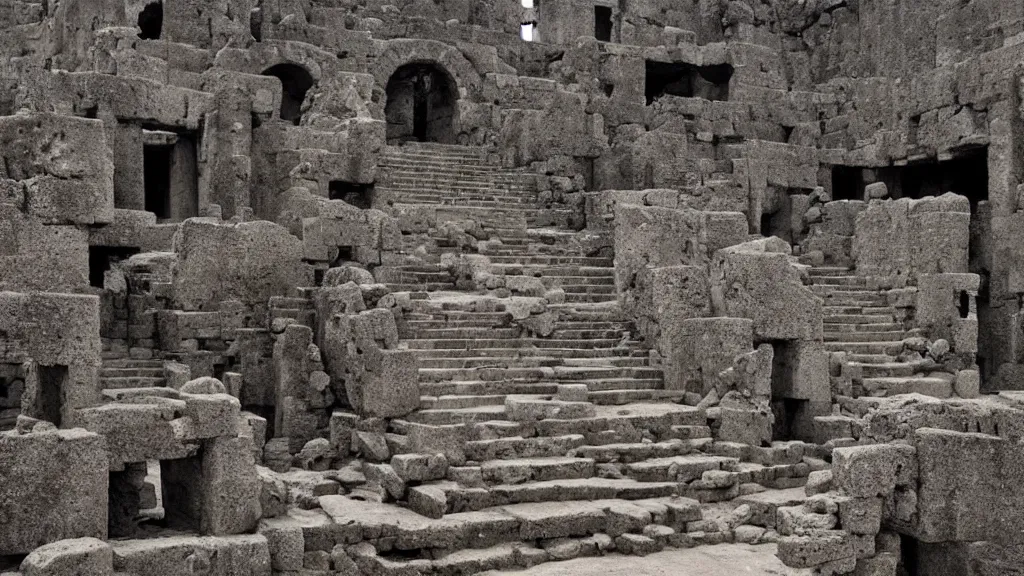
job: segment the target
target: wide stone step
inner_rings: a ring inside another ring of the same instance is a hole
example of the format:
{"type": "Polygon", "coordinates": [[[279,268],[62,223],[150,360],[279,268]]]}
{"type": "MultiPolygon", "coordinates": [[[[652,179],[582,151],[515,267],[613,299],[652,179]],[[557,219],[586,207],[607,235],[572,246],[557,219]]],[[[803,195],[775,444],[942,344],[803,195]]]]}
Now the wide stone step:
{"type": "Polygon", "coordinates": [[[867,342],[858,341],[852,342],[846,341],[842,342],[838,341],[827,341],[823,343],[827,351],[843,351],[858,354],[883,354],[894,355],[899,353],[902,348],[901,341],[867,342]]]}
{"type": "Polygon", "coordinates": [[[850,362],[849,364],[860,369],[864,377],[869,378],[898,377],[904,377],[913,376],[915,369],[915,364],[903,362],[869,363],[850,362]]]}
{"type": "Polygon", "coordinates": [[[893,330],[895,331],[873,332],[866,331],[858,332],[825,332],[823,336],[825,342],[895,342],[902,341],[906,336],[905,330],[893,330]]]}
{"type": "Polygon", "coordinates": [[[555,339],[529,338],[507,339],[482,339],[448,338],[446,339],[423,339],[411,340],[407,342],[409,349],[471,349],[494,348],[518,348],[533,347],[546,349],[551,348],[585,349],[604,348],[613,348],[621,341],[615,338],[578,340],[574,339],[555,339]]]}
{"type": "MultiPolygon", "coordinates": [[[[630,359],[646,357],[646,353],[635,347],[626,347],[583,349],[531,348],[527,347],[515,348],[448,349],[414,349],[413,352],[421,359],[435,358],[440,359],[469,359],[478,364],[494,363],[495,359],[522,358],[534,358],[551,360],[556,364],[566,363],[565,361],[572,359],[584,360],[601,359],[613,360],[617,362],[624,362],[629,361],[631,366],[635,364],[630,359]]],[[[646,358],[642,358],[641,364],[646,364],[646,358]]]]}
{"type": "Polygon", "coordinates": [[[892,322],[886,323],[824,323],[824,333],[846,333],[869,332],[883,332],[904,331],[904,325],[892,322]]]}
{"type": "Polygon", "coordinates": [[[566,302],[589,302],[593,303],[608,302],[612,302],[616,301],[616,295],[612,294],[566,294],[565,299],[566,302]]]}
{"type": "Polygon", "coordinates": [[[560,436],[524,438],[520,436],[466,442],[464,446],[465,454],[468,459],[477,461],[516,460],[527,458],[563,457],[572,450],[583,446],[585,439],[583,435],[574,434],[560,436]]]}
{"type": "Polygon", "coordinates": [[[650,482],[668,481],[689,482],[700,478],[705,471],[720,470],[726,470],[740,461],[736,458],[696,454],[691,454],[647,460],[626,465],[626,472],[628,476],[640,481],[650,482]]]}
{"type": "Polygon", "coordinates": [[[550,502],[612,500],[641,500],[653,498],[677,496],[680,484],[673,482],[641,482],[631,479],[592,478],[564,479],[506,485],[495,485],[484,489],[476,488],[464,488],[453,486],[445,490],[448,498],[449,513],[463,512],[486,509],[491,507],[534,502],[550,502]]]}
{"type": "Polygon", "coordinates": [[[457,409],[472,408],[484,406],[496,406],[505,404],[506,395],[443,395],[441,396],[421,396],[421,401],[420,405],[421,409],[457,409]]]}
{"type": "MultiPolygon", "coordinates": [[[[525,502],[445,515],[438,519],[431,519],[396,505],[352,499],[341,495],[319,497],[320,507],[335,525],[344,526],[359,538],[371,542],[380,541],[382,535],[386,535],[388,549],[414,551],[483,549],[511,542],[533,542],[547,539],[588,536],[607,532],[613,527],[626,532],[638,534],[656,518],[665,525],[679,531],[686,531],[686,524],[702,519],[701,505],[693,499],[677,497],[650,498],[634,500],[614,499],[525,502]]],[[[367,572],[377,574],[423,574],[421,569],[405,570],[400,562],[388,561],[388,567],[380,566],[367,572]]],[[[269,519],[268,525],[285,524],[290,519],[269,519]]],[[[468,574],[473,572],[431,571],[438,574],[468,574]]]]}
{"type": "Polygon", "coordinates": [[[155,359],[151,360],[144,360],[125,358],[118,358],[114,359],[104,359],[102,365],[103,369],[110,368],[163,368],[164,360],[155,359]]]}
{"type": "Polygon", "coordinates": [[[882,364],[896,362],[896,357],[892,355],[884,354],[853,353],[851,354],[847,354],[846,361],[851,362],[855,362],[865,364],[882,364]]]}
{"type": "Polygon", "coordinates": [[[100,380],[100,389],[150,388],[159,387],[163,387],[167,384],[163,377],[142,377],[135,376],[131,377],[102,377],[100,380]]]}
{"type": "Polygon", "coordinates": [[[873,395],[894,395],[915,393],[940,398],[948,398],[952,393],[952,379],[934,377],[905,377],[864,378],[861,384],[867,393],[873,395]]]}
{"type": "Polygon", "coordinates": [[[634,463],[652,459],[669,458],[699,452],[692,444],[685,440],[674,439],[669,441],[650,443],[624,443],[593,446],[582,446],[576,449],[575,456],[589,458],[598,463],[634,463]]]}
{"type": "Polygon", "coordinates": [[[503,404],[499,406],[484,406],[471,408],[446,410],[440,409],[431,409],[414,412],[408,416],[408,420],[412,422],[435,425],[468,424],[505,419],[505,408],[503,404]]]}
{"type": "Polygon", "coordinates": [[[810,276],[817,276],[821,277],[826,276],[847,276],[851,275],[851,269],[843,267],[813,267],[810,271],[810,276]]]}
{"type": "Polygon", "coordinates": [[[614,283],[614,268],[601,266],[573,266],[541,265],[535,266],[516,263],[493,263],[494,270],[503,274],[522,275],[535,275],[550,278],[599,278],[605,281],[610,280],[614,283]]]}
{"type": "Polygon", "coordinates": [[[647,401],[662,400],[681,400],[686,393],[682,391],[670,391],[658,389],[618,389],[616,390],[592,391],[588,393],[588,401],[596,405],[615,406],[647,401]]]}
{"type": "Polygon", "coordinates": [[[812,273],[809,277],[812,284],[819,286],[863,286],[867,285],[867,279],[861,276],[820,276],[812,273]]]}
{"type": "Polygon", "coordinates": [[[492,258],[492,262],[500,264],[521,264],[525,266],[568,265],[576,265],[594,267],[600,267],[613,268],[614,264],[613,259],[609,258],[595,257],[573,256],[532,255],[527,257],[507,256],[497,256],[492,258]]]}
{"type": "Polygon", "coordinates": [[[164,378],[164,371],[162,367],[108,367],[104,366],[100,373],[100,378],[135,377],[160,378],[164,378]]]}
{"type": "Polygon", "coordinates": [[[588,458],[579,458],[560,456],[547,457],[525,458],[503,460],[491,460],[482,462],[480,466],[484,482],[491,484],[519,484],[524,482],[569,479],[589,478],[594,475],[595,467],[595,460],[588,458]]]}
{"type": "Polygon", "coordinates": [[[881,324],[892,323],[893,319],[892,315],[876,315],[854,314],[834,314],[830,315],[824,315],[823,320],[826,329],[835,324],[843,325],[860,324],[876,325],[881,324]]]}

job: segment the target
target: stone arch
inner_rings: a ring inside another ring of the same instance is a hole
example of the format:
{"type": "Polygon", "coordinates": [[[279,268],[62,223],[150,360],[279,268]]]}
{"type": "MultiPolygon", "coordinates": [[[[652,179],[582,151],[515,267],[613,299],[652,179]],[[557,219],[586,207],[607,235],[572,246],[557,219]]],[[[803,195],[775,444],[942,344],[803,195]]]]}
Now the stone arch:
{"type": "Polygon", "coordinates": [[[272,66],[263,71],[261,75],[277,77],[282,83],[282,95],[280,111],[280,118],[298,125],[301,119],[302,105],[308,91],[316,82],[312,75],[305,67],[292,63],[280,63],[272,66]]]}
{"type": "Polygon", "coordinates": [[[407,141],[454,143],[456,139],[457,106],[459,98],[459,92],[454,79],[446,70],[434,62],[418,61],[402,65],[389,77],[385,90],[386,96],[385,113],[388,143],[407,141]]]}
{"type": "MultiPolygon", "coordinates": [[[[439,78],[444,80],[445,90],[450,90],[449,97],[453,102],[451,108],[451,128],[444,130],[444,138],[427,138],[436,141],[451,143],[457,142],[462,134],[462,124],[461,117],[467,101],[472,101],[480,94],[482,83],[480,74],[469,60],[457,48],[437,41],[417,39],[397,39],[388,41],[385,48],[375,61],[372,71],[377,88],[385,90],[385,96],[381,100],[387,101],[387,86],[403,67],[427,65],[438,70],[439,78]]],[[[388,112],[386,104],[384,115],[387,121],[388,112]]],[[[389,142],[396,139],[389,137],[389,142]]],[[[396,128],[391,127],[391,133],[396,128]]]]}

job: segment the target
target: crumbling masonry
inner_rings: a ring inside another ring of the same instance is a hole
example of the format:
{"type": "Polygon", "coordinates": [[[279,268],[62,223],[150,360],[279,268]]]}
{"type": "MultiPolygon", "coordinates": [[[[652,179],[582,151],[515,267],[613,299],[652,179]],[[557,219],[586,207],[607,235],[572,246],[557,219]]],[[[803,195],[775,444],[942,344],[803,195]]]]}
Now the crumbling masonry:
{"type": "Polygon", "coordinates": [[[1002,0],[544,0],[526,8],[517,0],[214,0],[0,0],[0,574],[24,576],[468,575],[579,557],[733,543],[753,544],[800,574],[882,576],[1019,574],[1024,550],[1024,4],[1002,0]]]}

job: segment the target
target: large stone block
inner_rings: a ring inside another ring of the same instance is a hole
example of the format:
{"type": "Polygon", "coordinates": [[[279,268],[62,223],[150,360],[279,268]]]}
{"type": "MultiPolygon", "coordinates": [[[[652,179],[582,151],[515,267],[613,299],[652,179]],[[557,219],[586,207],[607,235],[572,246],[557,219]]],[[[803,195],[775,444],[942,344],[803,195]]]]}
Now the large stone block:
{"type": "Polygon", "coordinates": [[[107,537],[108,463],[104,437],[81,429],[68,429],[56,431],[22,434],[11,432],[0,434],[0,518],[0,525],[7,527],[0,531],[0,555],[16,555],[27,554],[40,546],[65,539],[88,537],[102,539],[107,537]]]}
{"type": "Polygon", "coordinates": [[[202,566],[204,573],[210,576],[271,576],[271,560],[266,537],[259,535],[239,535],[235,536],[172,536],[161,538],[119,541],[112,543],[115,571],[131,574],[159,574],[167,576],[189,576],[195,573],[194,566],[202,566]]]}
{"type": "Polygon", "coordinates": [[[716,253],[712,271],[712,295],[714,312],[719,315],[753,320],[753,336],[760,340],[791,340],[820,341],[822,337],[822,301],[803,284],[798,270],[776,240],[750,242],[721,250],[716,253]]]}
{"type": "Polygon", "coordinates": [[[744,318],[691,318],[682,321],[662,342],[665,355],[665,387],[670,390],[684,390],[705,395],[720,382],[719,374],[732,366],[737,356],[752,351],[752,321],[744,318]]]}
{"type": "Polygon", "coordinates": [[[34,113],[0,117],[0,155],[3,167],[0,177],[14,180],[24,186],[27,212],[48,224],[104,224],[113,221],[114,199],[113,181],[114,169],[111,151],[106,145],[103,122],[79,117],[44,113],[34,113]]]}

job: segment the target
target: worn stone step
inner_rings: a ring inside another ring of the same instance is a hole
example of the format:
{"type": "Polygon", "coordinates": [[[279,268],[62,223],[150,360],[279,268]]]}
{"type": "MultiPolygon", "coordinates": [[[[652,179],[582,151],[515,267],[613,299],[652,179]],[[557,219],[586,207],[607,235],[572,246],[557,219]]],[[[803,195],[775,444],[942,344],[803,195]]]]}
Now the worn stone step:
{"type": "Polygon", "coordinates": [[[902,324],[891,322],[878,324],[860,323],[845,324],[833,323],[824,323],[824,334],[837,333],[863,333],[872,332],[876,333],[885,332],[903,332],[904,328],[902,324]]]}
{"type": "Polygon", "coordinates": [[[164,378],[164,371],[162,367],[108,367],[104,366],[101,370],[100,375],[101,378],[133,377],[164,378]]]}
{"type": "Polygon", "coordinates": [[[100,380],[100,388],[105,389],[147,388],[163,387],[167,384],[163,377],[149,377],[134,376],[130,377],[102,377],[100,380]]]}
{"type": "Polygon", "coordinates": [[[661,442],[608,444],[596,446],[585,445],[575,449],[575,455],[580,457],[589,458],[598,463],[633,463],[653,459],[666,458],[691,454],[697,452],[693,445],[684,440],[674,439],[661,442]]]}
{"type": "Polygon", "coordinates": [[[436,409],[420,410],[411,414],[407,417],[409,421],[414,422],[433,425],[466,424],[505,419],[505,408],[503,404],[496,406],[485,406],[452,410],[436,409]]]}
{"type": "Polygon", "coordinates": [[[483,461],[480,466],[484,482],[491,484],[517,484],[525,482],[564,479],[590,478],[594,475],[595,463],[593,459],[562,456],[542,457],[483,461]]]}
{"type": "Polygon", "coordinates": [[[866,324],[869,325],[877,325],[889,323],[893,323],[893,316],[883,315],[845,314],[837,314],[833,315],[826,315],[822,318],[825,329],[832,329],[835,324],[841,326],[866,324]]]}
{"type": "Polygon", "coordinates": [[[430,396],[421,396],[421,400],[420,405],[421,409],[456,409],[471,408],[483,406],[504,405],[506,396],[504,393],[499,395],[452,395],[430,396]]]}
{"type": "Polygon", "coordinates": [[[157,359],[145,360],[125,358],[117,358],[115,359],[104,359],[102,366],[104,368],[163,368],[164,360],[157,359]]]}
{"type": "Polygon", "coordinates": [[[625,469],[628,476],[640,481],[668,481],[689,482],[700,478],[705,471],[718,470],[726,470],[740,461],[736,458],[696,454],[683,455],[652,459],[628,464],[625,469]]]}
{"type": "Polygon", "coordinates": [[[824,332],[823,336],[825,342],[896,342],[901,341],[908,335],[905,331],[901,329],[899,330],[876,332],[865,331],[845,332],[824,332]]]}
{"type": "Polygon", "coordinates": [[[654,498],[677,496],[679,488],[678,482],[641,482],[631,479],[613,479],[592,477],[577,479],[563,479],[507,485],[496,485],[485,488],[464,488],[452,486],[446,490],[450,513],[485,509],[490,507],[533,502],[549,502],[609,500],[642,500],[654,498]]]}
{"type": "Polygon", "coordinates": [[[894,355],[899,353],[902,348],[901,341],[866,342],[858,341],[854,342],[844,341],[826,341],[823,346],[830,351],[843,351],[858,354],[881,354],[894,355]]]}
{"type": "Polygon", "coordinates": [[[466,442],[464,446],[466,457],[471,460],[481,461],[504,460],[514,460],[527,458],[550,457],[561,457],[584,444],[585,440],[584,435],[574,434],[560,436],[524,438],[520,436],[466,442]]]}
{"type": "Polygon", "coordinates": [[[640,349],[630,346],[620,346],[612,348],[581,349],[577,348],[533,348],[529,347],[509,348],[451,349],[413,349],[417,356],[424,359],[431,358],[447,359],[462,358],[470,358],[492,361],[496,358],[536,357],[556,360],[560,363],[568,364],[569,360],[578,361],[582,363],[587,360],[607,360],[617,365],[636,365],[646,364],[645,358],[637,364],[636,355],[641,354],[646,357],[646,353],[640,349]]]}
{"type": "Polygon", "coordinates": [[[819,275],[812,273],[808,276],[813,285],[830,286],[866,286],[868,280],[864,277],[856,276],[824,275],[819,275]]]}
{"type": "Polygon", "coordinates": [[[892,395],[916,393],[939,398],[948,398],[952,393],[952,379],[935,377],[913,376],[906,377],[893,377],[863,378],[862,385],[865,391],[872,395],[892,395]]]}
{"type": "Polygon", "coordinates": [[[681,400],[686,393],[682,391],[671,391],[659,389],[641,389],[626,388],[613,390],[593,391],[588,392],[588,401],[598,405],[614,406],[646,401],[661,400],[681,400]]]}
{"type": "Polygon", "coordinates": [[[856,367],[860,369],[864,377],[869,378],[898,377],[902,377],[913,376],[915,369],[915,364],[902,362],[870,363],[850,362],[850,366],[856,367]]]}
{"type": "MultiPolygon", "coordinates": [[[[360,538],[386,546],[390,549],[414,551],[480,549],[511,542],[533,542],[546,539],[585,536],[608,532],[612,526],[618,531],[638,534],[656,519],[664,525],[684,532],[687,524],[702,519],[700,503],[688,498],[668,497],[633,500],[616,499],[527,502],[445,515],[438,519],[428,518],[396,505],[352,499],[341,495],[319,497],[320,507],[335,525],[344,526],[360,538]]],[[[287,517],[267,520],[267,528],[299,523],[287,517]]],[[[397,571],[382,568],[372,573],[413,574],[411,570],[397,571]]]]}
{"type": "Polygon", "coordinates": [[[587,349],[600,348],[613,348],[621,341],[615,338],[579,340],[573,339],[556,339],[530,338],[508,339],[480,339],[448,338],[446,339],[418,339],[407,342],[409,349],[461,349],[484,348],[510,348],[527,347],[550,348],[587,349]]]}
{"type": "Polygon", "coordinates": [[[896,356],[885,354],[862,354],[854,353],[846,355],[846,361],[851,362],[855,362],[865,364],[883,364],[897,361],[896,360],[896,356]]]}

